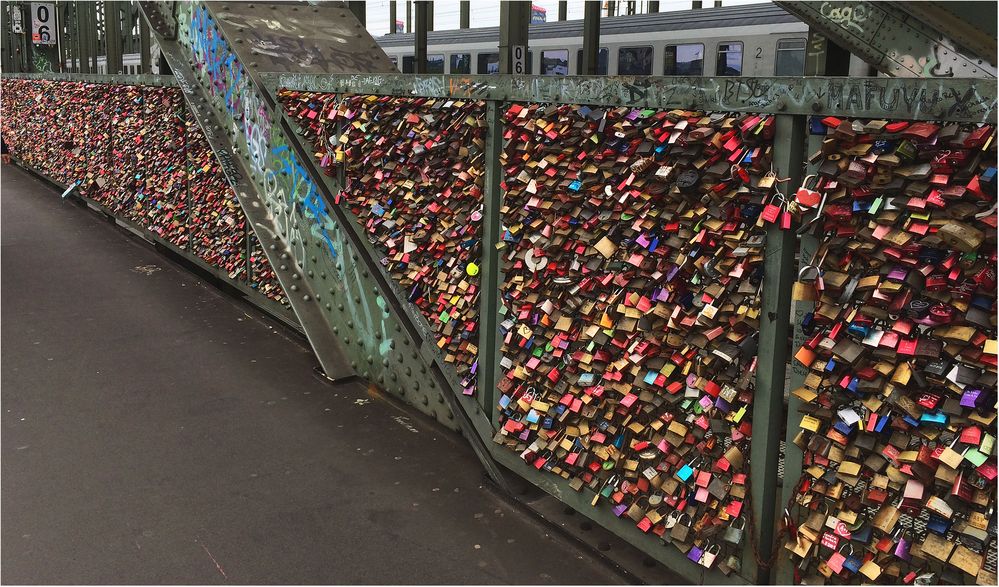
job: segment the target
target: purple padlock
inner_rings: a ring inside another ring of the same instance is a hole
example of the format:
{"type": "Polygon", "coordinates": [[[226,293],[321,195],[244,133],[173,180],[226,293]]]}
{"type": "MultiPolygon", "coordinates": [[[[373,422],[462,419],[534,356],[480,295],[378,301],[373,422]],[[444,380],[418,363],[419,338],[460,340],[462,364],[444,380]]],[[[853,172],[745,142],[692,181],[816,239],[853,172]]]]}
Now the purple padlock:
{"type": "Polygon", "coordinates": [[[687,558],[695,563],[699,563],[704,551],[704,550],[696,546],[692,546],[689,552],[688,550],[687,558]]]}
{"type": "Polygon", "coordinates": [[[977,408],[977,402],[982,392],[982,389],[967,387],[962,394],[960,401],[960,406],[970,408],[977,408]]]}
{"type": "Polygon", "coordinates": [[[629,506],[625,504],[620,504],[613,506],[612,511],[616,517],[621,517],[627,510],[629,506]]]}
{"type": "Polygon", "coordinates": [[[900,538],[894,552],[897,557],[906,561],[910,561],[912,557],[909,551],[910,549],[910,542],[904,534],[900,538]]]}
{"type": "Polygon", "coordinates": [[[886,278],[890,281],[897,282],[904,282],[908,274],[908,270],[898,267],[891,270],[888,274],[886,278]]]}

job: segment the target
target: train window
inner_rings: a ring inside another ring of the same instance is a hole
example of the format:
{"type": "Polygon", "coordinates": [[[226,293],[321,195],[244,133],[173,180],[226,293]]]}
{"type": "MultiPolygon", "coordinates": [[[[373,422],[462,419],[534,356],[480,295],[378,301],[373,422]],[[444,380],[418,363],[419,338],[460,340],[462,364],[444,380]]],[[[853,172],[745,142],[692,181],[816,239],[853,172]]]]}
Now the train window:
{"type": "Polygon", "coordinates": [[[649,47],[623,47],[619,48],[618,61],[618,75],[652,75],[653,49],[650,45],[649,47]]]}
{"type": "Polygon", "coordinates": [[[679,45],[669,45],[665,46],[664,63],[664,75],[671,76],[703,76],[703,64],[704,44],[681,44],[679,45]]]}
{"type": "Polygon", "coordinates": [[[717,52],[716,71],[716,76],[738,76],[742,74],[742,64],[743,42],[719,43],[717,52]]]}
{"type": "Polygon", "coordinates": [[[445,58],[443,54],[427,55],[427,63],[426,72],[429,74],[443,74],[445,67],[445,58]]]}
{"type": "Polygon", "coordinates": [[[499,53],[480,53],[477,57],[478,64],[477,73],[480,74],[499,74],[499,53]]]}
{"type": "Polygon", "coordinates": [[[799,76],[804,75],[804,66],[806,39],[803,38],[799,39],[785,39],[777,41],[776,49],[775,74],[779,76],[799,76]]]}
{"type": "Polygon", "coordinates": [[[471,53],[463,53],[461,54],[454,54],[450,55],[450,73],[455,74],[471,74],[471,53]]]}
{"type": "Polygon", "coordinates": [[[404,55],[402,58],[402,73],[414,73],[415,69],[415,60],[414,56],[410,55],[404,55]]]}
{"type": "Polygon", "coordinates": [[[541,58],[541,75],[568,75],[568,50],[549,50],[547,51],[542,51],[541,58]]]}
{"type": "MultiPolygon", "coordinates": [[[[608,71],[609,51],[607,47],[602,47],[598,50],[597,69],[596,75],[607,75],[608,71]]],[[[582,74],[583,62],[582,49],[577,49],[577,74],[582,74]]]]}

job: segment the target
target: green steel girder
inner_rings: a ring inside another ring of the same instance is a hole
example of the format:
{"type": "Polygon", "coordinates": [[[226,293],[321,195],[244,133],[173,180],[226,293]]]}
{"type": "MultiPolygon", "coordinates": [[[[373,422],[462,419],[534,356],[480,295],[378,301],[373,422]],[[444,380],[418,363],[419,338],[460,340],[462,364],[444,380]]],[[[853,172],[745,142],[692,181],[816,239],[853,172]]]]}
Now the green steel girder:
{"type": "Polygon", "coordinates": [[[829,0],[821,2],[796,1],[776,1],[778,5],[820,31],[885,74],[895,77],[959,77],[996,79],[996,66],[985,60],[984,55],[965,55],[953,41],[936,29],[905,13],[911,3],[892,3],[863,0],[829,0]]]}
{"type": "Polygon", "coordinates": [[[944,119],[963,122],[996,122],[997,95],[994,81],[956,78],[939,79],[804,77],[745,78],[737,77],[679,77],[447,75],[369,74],[323,75],[292,73],[269,73],[260,76],[273,92],[282,87],[303,91],[406,96],[422,96],[505,101],[616,105],[665,109],[686,108],[698,110],[810,115],[822,111],[832,111],[842,116],[923,120],[944,119]]]}
{"type": "MultiPolygon", "coordinates": [[[[199,85],[191,67],[177,42],[169,41],[162,36],[164,28],[162,21],[152,21],[151,31],[157,36],[162,53],[167,60],[185,97],[194,118],[202,129],[243,208],[248,222],[258,237],[269,260],[306,335],[314,349],[319,363],[330,378],[339,379],[351,376],[355,372],[345,367],[347,362],[339,341],[324,319],[320,303],[323,299],[310,282],[301,279],[300,273],[292,265],[292,246],[300,247],[305,244],[286,237],[292,225],[297,232],[297,222],[292,223],[290,212],[273,214],[268,210],[260,190],[250,179],[250,173],[244,160],[233,156],[236,152],[230,127],[211,106],[212,97],[205,87],[199,85]],[[285,233],[281,231],[280,224],[285,224],[285,233]]],[[[146,6],[141,6],[144,12],[150,9],[146,6]]]]}
{"type": "Polygon", "coordinates": [[[954,42],[960,48],[994,65],[997,65],[997,45],[996,41],[997,27],[997,3],[992,1],[950,1],[946,2],[934,1],[920,2],[892,2],[896,8],[909,14],[954,42]]]}
{"type": "MultiPolygon", "coordinates": [[[[306,42],[296,33],[317,27],[337,31],[349,13],[334,6],[313,7],[302,4],[282,4],[263,16],[252,11],[253,4],[239,4],[251,12],[228,12],[225,3],[187,3],[166,5],[156,2],[139,3],[193,111],[230,178],[251,224],[259,237],[306,332],[319,331],[328,343],[324,348],[312,341],[317,356],[333,365],[349,363],[352,370],[466,436],[494,482],[505,487],[504,476],[490,456],[485,442],[493,436],[492,425],[475,399],[464,395],[451,366],[444,363],[428,327],[388,275],[351,212],[332,203],[343,184],[323,174],[315,164],[309,143],[282,111],[275,94],[257,82],[260,61],[271,67],[307,68],[307,64],[267,54],[273,47],[306,42]],[[245,25],[270,15],[270,33],[247,34],[245,25]],[[306,20],[280,20],[282,13],[308,8],[306,20]],[[176,24],[176,40],[167,40],[171,18],[176,24]]],[[[305,47],[300,50],[317,62],[328,57],[322,50],[305,47]]],[[[369,62],[351,61],[358,67],[369,62]]]]}

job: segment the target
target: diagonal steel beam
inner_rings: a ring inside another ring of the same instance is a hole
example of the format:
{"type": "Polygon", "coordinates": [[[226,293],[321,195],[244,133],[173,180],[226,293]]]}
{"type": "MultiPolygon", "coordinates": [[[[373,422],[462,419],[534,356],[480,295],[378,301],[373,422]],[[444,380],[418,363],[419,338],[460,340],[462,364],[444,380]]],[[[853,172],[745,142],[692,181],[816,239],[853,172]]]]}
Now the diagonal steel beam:
{"type": "MultiPolygon", "coordinates": [[[[198,83],[179,44],[166,36],[170,30],[163,17],[150,20],[150,30],[155,35],[163,55],[174,73],[188,103],[192,114],[204,133],[241,204],[249,223],[263,245],[264,250],[297,316],[322,368],[327,376],[333,379],[346,378],[355,375],[335,334],[324,317],[318,302],[320,298],[310,283],[302,280],[300,274],[293,270],[290,251],[293,244],[278,236],[281,232],[277,224],[280,218],[268,209],[243,160],[235,154],[237,150],[228,127],[224,126],[218,112],[212,108],[210,97],[204,87],[198,83]]],[[[142,10],[147,14],[157,9],[146,3],[139,3],[142,10]]]]}
{"type": "Polygon", "coordinates": [[[997,15],[997,2],[946,2],[924,1],[922,2],[891,2],[896,9],[906,12],[953,42],[971,56],[976,56],[993,65],[997,65],[996,23],[997,15]]]}
{"type": "MultiPolygon", "coordinates": [[[[311,328],[339,344],[337,349],[355,372],[463,433],[492,479],[506,489],[505,477],[485,444],[493,435],[491,424],[474,399],[463,395],[449,367],[444,365],[437,348],[385,271],[353,214],[335,204],[342,183],[326,176],[313,159],[311,146],[282,111],[275,94],[261,82],[261,71],[324,73],[395,70],[393,65],[348,11],[332,4],[316,6],[303,3],[268,4],[211,2],[169,4],[142,0],[142,7],[196,116],[210,132],[209,139],[232,180],[248,218],[271,256],[281,278],[293,274],[285,288],[295,301],[318,302],[301,306],[309,315],[298,314],[304,329],[311,328]]],[[[313,342],[314,351],[322,358],[325,351],[313,342]]]]}
{"type": "Polygon", "coordinates": [[[883,73],[896,77],[950,77],[996,79],[996,67],[979,57],[963,54],[955,43],[933,28],[906,13],[897,3],[875,2],[864,0],[829,0],[821,2],[778,0],[777,4],[863,59],[883,73]]]}

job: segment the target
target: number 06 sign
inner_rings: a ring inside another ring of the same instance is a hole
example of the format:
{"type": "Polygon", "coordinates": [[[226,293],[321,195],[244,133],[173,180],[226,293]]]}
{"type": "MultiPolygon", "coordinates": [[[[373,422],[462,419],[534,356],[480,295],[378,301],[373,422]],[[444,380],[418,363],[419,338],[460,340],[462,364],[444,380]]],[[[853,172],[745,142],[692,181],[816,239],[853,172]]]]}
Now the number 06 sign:
{"type": "Polygon", "coordinates": [[[51,45],[56,44],[56,36],[55,34],[56,20],[54,3],[31,3],[32,25],[32,42],[36,44],[51,45]]]}

